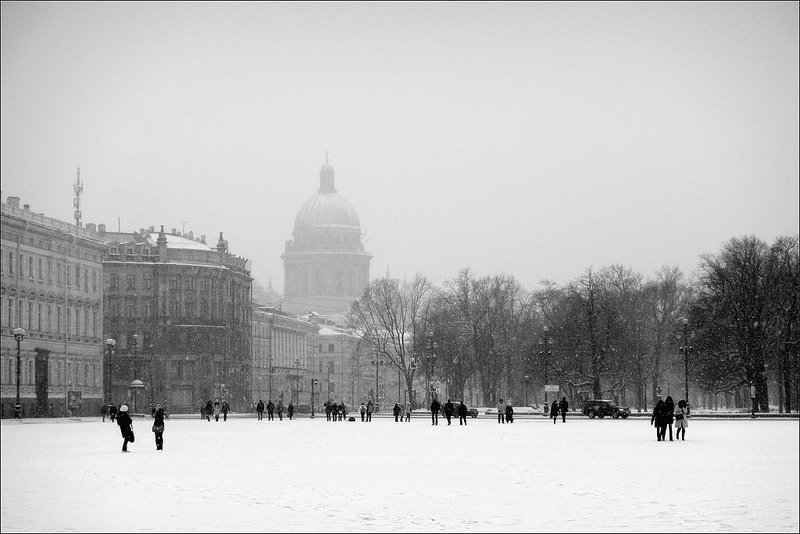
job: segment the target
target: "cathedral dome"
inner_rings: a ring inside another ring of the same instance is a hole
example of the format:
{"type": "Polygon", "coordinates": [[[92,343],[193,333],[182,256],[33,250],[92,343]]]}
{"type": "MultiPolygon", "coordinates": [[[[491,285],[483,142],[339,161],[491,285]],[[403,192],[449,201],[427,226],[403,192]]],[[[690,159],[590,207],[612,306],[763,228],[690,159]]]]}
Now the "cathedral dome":
{"type": "Polygon", "coordinates": [[[334,185],[335,172],[326,155],[326,160],[320,170],[320,186],[317,193],[304,202],[297,214],[294,226],[295,230],[302,229],[333,227],[356,229],[360,229],[360,223],[357,213],[350,203],[336,192],[334,185]]]}

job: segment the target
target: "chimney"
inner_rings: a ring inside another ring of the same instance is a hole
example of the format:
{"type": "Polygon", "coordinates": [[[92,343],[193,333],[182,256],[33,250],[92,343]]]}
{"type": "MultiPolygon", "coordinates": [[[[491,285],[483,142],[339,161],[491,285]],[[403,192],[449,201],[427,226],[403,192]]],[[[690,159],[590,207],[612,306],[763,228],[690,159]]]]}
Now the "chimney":
{"type": "Polygon", "coordinates": [[[102,224],[98,224],[98,233],[103,234],[107,233],[106,232],[106,225],[101,223],[102,224]]]}
{"type": "Polygon", "coordinates": [[[7,204],[14,208],[19,208],[20,197],[16,197],[10,196],[7,200],[7,204]]]}
{"type": "Polygon", "coordinates": [[[205,235],[201,235],[200,240],[201,243],[206,244],[206,237],[205,235]]]}
{"type": "Polygon", "coordinates": [[[93,223],[87,223],[85,226],[87,230],[91,231],[92,232],[96,232],[96,225],[93,223]]]}
{"type": "Polygon", "coordinates": [[[23,207],[24,210],[26,211],[30,211],[30,204],[24,204],[23,207]]]}

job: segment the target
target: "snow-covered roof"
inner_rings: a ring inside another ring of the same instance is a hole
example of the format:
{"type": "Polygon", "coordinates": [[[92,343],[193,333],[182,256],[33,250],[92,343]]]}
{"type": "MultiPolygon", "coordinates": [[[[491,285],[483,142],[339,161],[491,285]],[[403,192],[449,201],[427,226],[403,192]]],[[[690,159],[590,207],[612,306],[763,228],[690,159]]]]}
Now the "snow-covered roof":
{"type": "MultiPolygon", "coordinates": [[[[209,251],[216,250],[201,242],[175,235],[165,233],[167,241],[167,248],[174,249],[187,249],[209,251]]],[[[156,246],[159,233],[157,232],[152,232],[147,235],[147,240],[152,246],[156,246]]]]}

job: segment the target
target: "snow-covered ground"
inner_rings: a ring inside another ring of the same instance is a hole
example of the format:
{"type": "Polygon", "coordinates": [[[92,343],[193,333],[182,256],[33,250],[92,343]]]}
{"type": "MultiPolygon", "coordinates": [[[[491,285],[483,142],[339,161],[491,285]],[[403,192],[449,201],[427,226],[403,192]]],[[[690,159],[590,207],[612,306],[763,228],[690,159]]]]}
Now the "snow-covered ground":
{"type": "Polygon", "coordinates": [[[545,418],[521,419],[504,426],[489,418],[468,419],[468,426],[447,426],[443,418],[437,428],[421,416],[406,424],[380,417],[371,422],[327,422],[324,418],[258,422],[254,417],[209,423],[198,418],[167,420],[164,451],[156,451],[149,419],[135,419],[136,442],[122,455],[119,427],[98,419],[2,421],[1,532],[38,531],[225,532],[248,531],[328,532],[555,531],[798,532],[799,421],[795,420],[691,420],[686,442],[657,442],[648,419],[602,420],[574,417],[555,425],[545,418]]]}

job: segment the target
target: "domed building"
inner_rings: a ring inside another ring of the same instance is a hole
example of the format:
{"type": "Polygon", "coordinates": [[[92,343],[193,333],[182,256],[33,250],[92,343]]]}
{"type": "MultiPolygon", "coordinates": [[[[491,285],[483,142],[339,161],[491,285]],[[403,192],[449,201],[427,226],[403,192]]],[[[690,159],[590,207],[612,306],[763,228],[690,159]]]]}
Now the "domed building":
{"type": "Polygon", "coordinates": [[[299,314],[314,312],[324,315],[345,315],[349,310],[352,302],[361,297],[363,290],[369,283],[369,268],[372,255],[364,250],[359,219],[355,210],[349,202],[337,193],[334,184],[334,170],[327,158],[320,171],[320,185],[317,193],[304,202],[296,215],[293,232],[293,239],[286,241],[284,254],[280,257],[284,260],[284,297],[282,309],[288,313],[299,314]]]}

